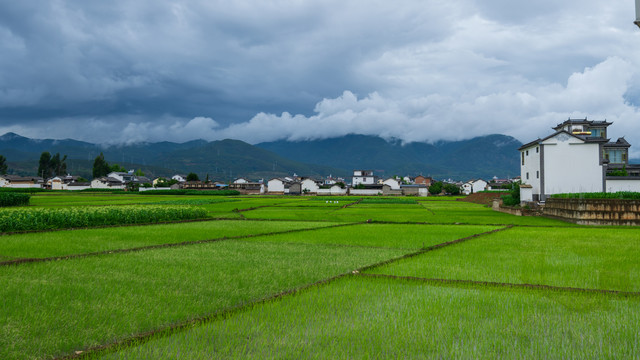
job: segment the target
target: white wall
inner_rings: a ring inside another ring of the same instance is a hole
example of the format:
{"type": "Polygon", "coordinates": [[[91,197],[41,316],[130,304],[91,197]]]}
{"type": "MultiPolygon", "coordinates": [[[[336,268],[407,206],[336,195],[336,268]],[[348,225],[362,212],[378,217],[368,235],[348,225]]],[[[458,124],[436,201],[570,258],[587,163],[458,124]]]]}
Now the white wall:
{"type": "MultiPolygon", "coordinates": [[[[541,178],[537,178],[537,174],[541,171],[541,159],[542,149],[536,144],[528,148],[521,150],[520,156],[521,172],[521,180],[523,184],[527,184],[532,186],[532,194],[541,194],[541,178]],[[525,154],[524,159],[524,165],[522,165],[522,154],[525,154]],[[527,180],[527,173],[529,174],[529,178],[527,180]]],[[[548,147],[544,147],[546,152],[548,147]]],[[[547,156],[545,152],[545,160],[547,156]]]]}
{"type": "Polygon", "coordinates": [[[532,188],[520,187],[520,201],[523,202],[532,202],[533,200],[533,195],[532,188]]]}
{"type": "Polygon", "coordinates": [[[268,192],[277,193],[284,193],[285,189],[284,182],[278,179],[270,179],[267,184],[268,192]]]}
{"type": "Polygon", "coordinates": [[[352,195],[375,195],[382,194],[382,189],[376,189],[372,190],[368,189],[355,189],[351,188],[348,192],[352,195]]]}
{"type": "Polygon", "coordinates": [[[400,185],[398,181],[396,179],[390,178],[385,180],[384,179],[383,184],[389,185],[392,190],[398,190],[400,189],[400,185]]]}
{"type": "Polygon", "coordinates": [[[318,185],[313,180],[309,179],[304,179],[301,183],[301,188],[303,193],[305,193],[305,189],[306,189],[310,190],[307,192],[312,193],[317,193],[319,189],[318,185]]]}
{"type": "MultiPolygon", "coordinates": [[[[566,140],[557,139],[561,135],[567,135],[562,133],[557,136],[545,141],[544,154],[544,194],[591,192],[603,192],[603,167],[599,164],[600,154],[600,146],[596,143],[586,143],[581,140],[571,136],[565,136],[566,140]]],[[[533,193],[536,194],[536,189],[534,185],[533,193]]],[[[531,175],[535,178],[535,172],[531,175]]]]}
{"type": "Polygon", "coordinates": [[[347,188],[343,189],[338,186],[333,186],[329,189],[318,189],[317,194],[318,195],[346,195],[347,193],[347,188]]]}
{"type": "Polygon", "coordinates": [[[474,194],[475,193],[480,192],[485,190],[487,185],[487,182],[483,180],[476,180],[472,185],[474,194]]]}
{"type": "Polygon", "coordinates": [[[636,180],[620,179],[613,180],[607,179],[606,182],[606,192],[618,192],[623,191],[640,192],[640,180],[636,180]]]}

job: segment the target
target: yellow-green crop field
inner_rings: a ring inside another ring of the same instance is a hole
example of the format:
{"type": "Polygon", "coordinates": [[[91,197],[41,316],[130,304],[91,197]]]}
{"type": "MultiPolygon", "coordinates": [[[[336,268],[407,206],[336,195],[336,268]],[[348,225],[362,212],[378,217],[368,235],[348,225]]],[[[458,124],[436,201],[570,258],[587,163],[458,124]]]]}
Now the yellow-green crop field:
{"type": "Polygon", "coordinates": [[[483,206],[448,198],[271,197],[39,193],[32,195],[29,207],[0,208],[0,359],[321,359],[526,358],[565,359],[640,358],[640,229],[633,227],[586,227],[540,217],[519,217],[497,212],[483,206]]]}

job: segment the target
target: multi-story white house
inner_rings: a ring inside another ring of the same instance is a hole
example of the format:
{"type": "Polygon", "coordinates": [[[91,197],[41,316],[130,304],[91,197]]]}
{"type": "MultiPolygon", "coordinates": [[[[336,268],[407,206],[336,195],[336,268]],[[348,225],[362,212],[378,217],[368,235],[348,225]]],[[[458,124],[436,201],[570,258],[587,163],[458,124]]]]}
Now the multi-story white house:
{"type": "Polygon", "coordinates": [[[354,170],[352,180],[352,186],[354,187],[361,184],[366,185],[370,185],[377,184],[378,178],[379,177],[375,176],[372,170],[354,170]]]}
{"type": "Polygon", "coordinates": [[[537,139],[520,147],[521,177],[521,201],[544,201],[550,194],[565,193],[597,192],[629,190],[640,191],[640,178],[631,179],[615,178],[607,176],[607,172],[615,169],[628,168],[628,149],[630,145],[624,138],[620,138],[615,142],[610,142],[607,136],[607,129],[611,122],[569,119],[553,128],[554,133],[542,139],[537,139]],[[622,187],[620,180],[632,180],[622,187]],[[636,183],[639,190],[633,189],[636,183]]]}

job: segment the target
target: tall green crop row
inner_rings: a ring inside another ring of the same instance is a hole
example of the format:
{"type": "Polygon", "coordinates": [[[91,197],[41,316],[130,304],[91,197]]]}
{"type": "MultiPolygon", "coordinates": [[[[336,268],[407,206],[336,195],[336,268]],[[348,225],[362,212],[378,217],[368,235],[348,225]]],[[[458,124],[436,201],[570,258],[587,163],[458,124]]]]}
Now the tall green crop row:
{"type": "Polygon", "coordinates": [[[28,194],[18,193],[0,192],[0,207],[19,206],[24,205],[28,205],[30,200],[30,195],[28,194]]]}
{"type": "Polygon", "coordinates": [[[59,229],[82,227],[148,223],[205,218],[207,214],[206,210],[194,207],[174,206],[108,206],[104,207],[68,208],[24,209],[5,209],[0,212],[0,232],[59,229]]]}

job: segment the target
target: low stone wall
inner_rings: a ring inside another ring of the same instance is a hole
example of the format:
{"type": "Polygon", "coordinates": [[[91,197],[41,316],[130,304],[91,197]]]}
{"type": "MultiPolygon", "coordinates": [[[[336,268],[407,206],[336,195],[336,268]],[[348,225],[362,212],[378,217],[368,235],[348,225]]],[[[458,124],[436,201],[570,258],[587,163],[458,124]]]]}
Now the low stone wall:
{"type": "Polygon", "coordinates": [[[546,216],[560,219],[584,225],[619,225],[640,226],[640,200],[602,199],[571,199],[549,198],[545,202],[543,213],[546,216]]]}

